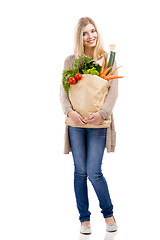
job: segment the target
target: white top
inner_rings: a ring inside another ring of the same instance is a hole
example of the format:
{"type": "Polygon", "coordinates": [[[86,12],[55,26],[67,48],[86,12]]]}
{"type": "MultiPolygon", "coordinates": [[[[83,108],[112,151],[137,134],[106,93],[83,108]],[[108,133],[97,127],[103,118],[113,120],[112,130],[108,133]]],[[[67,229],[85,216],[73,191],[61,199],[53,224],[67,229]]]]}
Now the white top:
{"type": "Polygon", "coordinates": [[[102,58],[97,61],[96,62],[101,66],[102,66],[104,59],[104,55],[102,58]]]}

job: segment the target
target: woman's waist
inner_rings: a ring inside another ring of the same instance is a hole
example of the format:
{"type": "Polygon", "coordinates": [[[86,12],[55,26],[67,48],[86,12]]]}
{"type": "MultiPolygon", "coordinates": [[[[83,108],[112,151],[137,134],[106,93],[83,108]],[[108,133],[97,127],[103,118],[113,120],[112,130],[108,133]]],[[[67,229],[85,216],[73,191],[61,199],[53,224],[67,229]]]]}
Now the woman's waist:
{"type": "Polygon", "coordinates": [[[71,119],[72,118],[66,117],[65,124],[69,126],[75,127],[88,128],[106,128],[110,127],[111,121],[111,117],[108,118],[102,121],[102,123],[98,125],[89,124],[81,125],[77,125],[74,123],[73,122],[71,119]]]}

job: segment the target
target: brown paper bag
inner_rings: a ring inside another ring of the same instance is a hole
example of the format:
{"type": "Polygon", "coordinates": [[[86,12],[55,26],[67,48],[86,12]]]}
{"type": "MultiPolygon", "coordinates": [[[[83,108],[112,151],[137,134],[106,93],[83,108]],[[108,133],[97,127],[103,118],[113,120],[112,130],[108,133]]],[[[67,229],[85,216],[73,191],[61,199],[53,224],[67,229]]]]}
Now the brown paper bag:
{"type": "MultiPolygon", "coordinates": [[[[73,110],[77,111],[85,120],[89,119],[92,114],[98,112],[102,107],[104,103],[108,93],[109,85],[110,87],[110,82],[98,76],[89,74],[83,74],[82,79],[78,81],[75,85],[71,85],[69,91],[69,98],[72,105],[73,110]]],[[[69,117],[67,117],[65,123],[70,126],[74,127],[93,128],[105,128],[109,127],[111,122],[111,118],[109,118],[105,120],[99,125],[94,125],[88,124],[81,126],[77,126],[73,123],[69,117]]]]}

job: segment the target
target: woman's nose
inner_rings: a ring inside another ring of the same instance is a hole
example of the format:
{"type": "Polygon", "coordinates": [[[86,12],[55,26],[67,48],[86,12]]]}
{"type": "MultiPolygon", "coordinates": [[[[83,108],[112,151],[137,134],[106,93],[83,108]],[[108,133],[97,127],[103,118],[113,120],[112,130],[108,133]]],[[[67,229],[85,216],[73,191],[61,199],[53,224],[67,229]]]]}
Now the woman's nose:
{"type": "Polygon", "coordinates": [[[92,33],[89,33],[88,36],[90,39],[92,37],[92,33]]]}

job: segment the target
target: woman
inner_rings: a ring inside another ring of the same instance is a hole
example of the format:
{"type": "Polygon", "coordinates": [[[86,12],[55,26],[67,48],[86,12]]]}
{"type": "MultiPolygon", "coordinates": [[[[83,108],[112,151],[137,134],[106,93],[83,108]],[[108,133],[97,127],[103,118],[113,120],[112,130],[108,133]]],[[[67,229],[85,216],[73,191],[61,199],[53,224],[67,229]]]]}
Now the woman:
{"type": "MultiPolygon", "coordinates": [[[[74,124],[83,127],[76,127],[66,126],[65,139],[65,153],[72,151],[75,169],[74,174],[74,185],[77,207],[80,215],[79,219],[81,223],[80,232],[83,234],[91,234],[90,217],[88,196],[87,185],[87,176],[91,182],[99,200],[101,211],[105,219],[107,231],[117,231],[117,225],[113,213],[113,206],[106,181],[102,173],[101,167],[105,146],[108,152],[114,152],[115,144],[115,134],[112,110],[116,101],[118,93],[118,79],[112,80],[110,89],[104,104],[101,110],[91,115],[90,119],[86,120],[77,112],[72,109],[72,106],[63,87],[61,82],[60,97],[62,106],[64,113],[71,119],[74,124]],[[97,128],[107,116],[111,116],[112,123],[109,128],[97,128]],[[95,128],[87,128],[87,124],[95,125],[95,128]]],[[[69,56],[65,61],[64,65],[64,69],[68,69],[70,65],[73,69],[75,58],[79,55],[84,54],[89,57],[91,57],[101,65],[102,65],[103,61],[107,59],[108,55],[103,49],[101,38],[97,28],[93,20],[87,17],[79,19],[77,26],[76,33],[74,54],[69,56]]],[[[112,69],[116,67],[115,63],[112,69]]],[[[116,76],[117,72],[115,72],[116,76]]]]}

